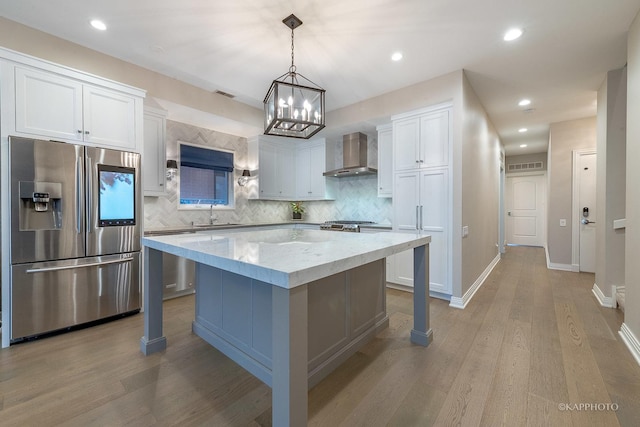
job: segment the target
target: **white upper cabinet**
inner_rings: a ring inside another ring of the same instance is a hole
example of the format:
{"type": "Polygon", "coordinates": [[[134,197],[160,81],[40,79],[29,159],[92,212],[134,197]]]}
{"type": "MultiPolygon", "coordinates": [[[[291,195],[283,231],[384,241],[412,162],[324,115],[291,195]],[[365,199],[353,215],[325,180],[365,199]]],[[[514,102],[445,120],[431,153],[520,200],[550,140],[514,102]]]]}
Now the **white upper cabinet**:
{"type": "Polygon", "coordinates": [[[377,127],[378,135],[378,172],[377,176],[378,180],[378,197],[392,197],[393,191],[393,137],[392,124],[377,127]]]}
{"type": "Polygon", "coordinates": [[[249,141],[249,145],[250,155],[258,158],[258,198],[270,200],[290,200],[295,197],[295,148],[278,141],[272,141],[260,136],[259,136],[253,140],[249,141]]]}
{"type": "Polygon", "coordinates": [[[258,166],[258,193],[257,198],[271,200],[325,200],[330,198],[330,186],[323,175],[326,165],[326,153],[325,142],[324,138],[308,141],[293,139],[273,138],[261,136],[249,139],[249,157],[258,166]]]}
{"type": "Polygon", "coordinates": [[[136,101],[134,97],[106,89],[84,84],[83,89],[83,117],[84,141],[93,145],[104,145],[115,148],[130,149],[136,146],[135,123],[135,105],[136,101]]]}
{"type": "Polygon", "coordinates": [[[448,143],[450,130],[449,119],[449,110],[446,109],[400,119],[393,121],[393,159],[395,171],[408,170],[419,168],[444,166],[448,165],[449,151],[448,143]]]}
{"type": "Polygon", "coordinates": [[[71,79],[53,74],[19,67],[15,67],[16,89],[16,124],[16,132],[37,135],[45,135],[55,139],[83,140],[83,104],[82,83],[71,79]]]}
{"type": "Polygon", "coordinates": [[[105,81],[105,86],[101,86],[56,73],[20,65],[15,65],[15,133],[45,138],[132,151],[140,151],[142,147],[142,97],[114,89],[115,83],[105,81]]]}
{"type": "Polygon", "coordinates": [[[325,139],[323,138],[302,143],[298,142],[296,146],[296,168],[295,172],[296,194],[296,199],[301,200],[325,200],[329,197],[328,193],[327,178],[323,176],[326,166],[326,146],[325,139]]]}
{"type": "Polygon", "coordinates": [[[144,196],[159,196],[165,194],[166,169],[166,112],[161,110],[149,107],[145,107],[144,112],[144,147],[142,157],[144,196]]]}

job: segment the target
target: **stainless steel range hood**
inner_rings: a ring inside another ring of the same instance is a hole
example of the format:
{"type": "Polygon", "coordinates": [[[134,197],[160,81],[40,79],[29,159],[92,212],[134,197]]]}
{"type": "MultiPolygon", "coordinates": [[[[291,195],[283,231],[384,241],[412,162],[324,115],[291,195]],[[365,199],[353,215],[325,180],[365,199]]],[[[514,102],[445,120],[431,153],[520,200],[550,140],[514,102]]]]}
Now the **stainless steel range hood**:
{"type": "Polygon", "coordinates": [[[373,168],[367,166],[367,136],[362,133],[358,132],[343,136],[343,167],[339,169],[334,170],[323,173],[324,176],[342,177],[368,175],[377,173],[377,169],[373,168]]]}

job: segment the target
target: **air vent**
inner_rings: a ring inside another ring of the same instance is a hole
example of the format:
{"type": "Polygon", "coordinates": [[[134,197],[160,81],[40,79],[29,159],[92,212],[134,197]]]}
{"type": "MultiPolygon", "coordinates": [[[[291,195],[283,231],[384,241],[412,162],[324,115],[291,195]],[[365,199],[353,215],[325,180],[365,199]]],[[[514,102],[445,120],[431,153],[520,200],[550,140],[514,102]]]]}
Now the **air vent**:
{"type": "Polygon", "coordinates": [[[215,93],[229,98],[232,99],[236,96],[229,93],[219,90],[216,90],[215,93]]]}
{"type": "Polygon", "coordinates": [[[509,164],[508,167],[508,171],[511,172],[524,171],[535,170],[539,170],[543,169],[543,162],[531,162],[529,163],[525,163],[509,164]]]}

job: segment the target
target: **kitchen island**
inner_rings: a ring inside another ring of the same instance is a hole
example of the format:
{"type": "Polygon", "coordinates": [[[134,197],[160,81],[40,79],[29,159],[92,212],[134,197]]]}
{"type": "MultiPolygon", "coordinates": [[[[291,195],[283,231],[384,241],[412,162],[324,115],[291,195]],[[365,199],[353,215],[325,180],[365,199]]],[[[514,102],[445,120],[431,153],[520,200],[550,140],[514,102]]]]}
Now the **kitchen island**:
{"type": "Polygon", "coordinates": [[[428,265],[430,236],[417,234],[383,233],[365,234],[296,229],[259,230],[222,233],[208,232],[144,238],[144,289],[145,325],[140,344],[142,353],[150,354],[167,348],[162,329],[162,251],[196,261],[196,312],[192,327],[193,332],[228,356],[272,388],[273,425],[307,425],[307,390],[388,325],[384,295],[386,256],[412,249],[414,253],[414,326],[411,332],[411,342],[427,346],[431,339],[428,303],[428,265]]]}

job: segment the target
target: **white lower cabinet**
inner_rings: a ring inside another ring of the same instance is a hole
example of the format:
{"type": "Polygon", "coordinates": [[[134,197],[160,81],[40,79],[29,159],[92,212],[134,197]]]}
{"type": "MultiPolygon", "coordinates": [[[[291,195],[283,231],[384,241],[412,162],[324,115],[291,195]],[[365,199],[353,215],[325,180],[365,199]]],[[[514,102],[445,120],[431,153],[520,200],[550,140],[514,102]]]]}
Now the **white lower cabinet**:
{"type": "MultiPolygon", "coordinates": [[[[394,282],[392,279],[394,278],[395,266],[395,259],[396,255],[386,257],[386,282],[394,282]]],[[[365,227],[361,227],[361,233],[370,233],[368,234],[374,233],[389,232],[392,231],[387,229],[383,230],[370,228],[365,227]]]]}
{"type": "MultiPolygon", "coordinates": [[[[448,295],[452,294],[451,267],[450,263],[451,245],[449,241],[450,229],[450,202],[448,168],[434,168],[395,173],[394,181],[393,201],[394,219],[393,231],[402,232],[418,232],[431,235],[429,267],[430,281],[430,292],[448,295]]],[[[389,281],[409,287],[413,287],[413,250],[395,255],[392,276],[389,281]]]]}

